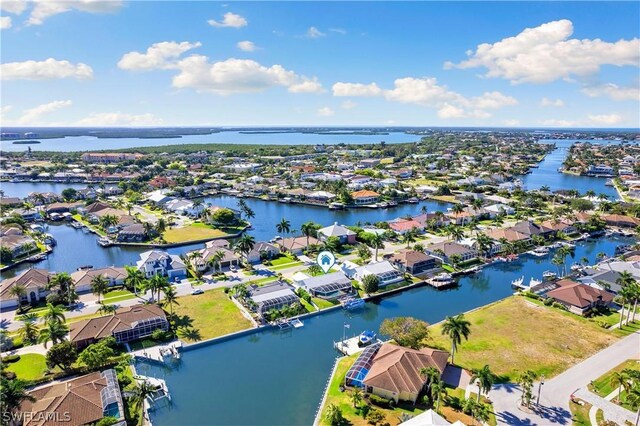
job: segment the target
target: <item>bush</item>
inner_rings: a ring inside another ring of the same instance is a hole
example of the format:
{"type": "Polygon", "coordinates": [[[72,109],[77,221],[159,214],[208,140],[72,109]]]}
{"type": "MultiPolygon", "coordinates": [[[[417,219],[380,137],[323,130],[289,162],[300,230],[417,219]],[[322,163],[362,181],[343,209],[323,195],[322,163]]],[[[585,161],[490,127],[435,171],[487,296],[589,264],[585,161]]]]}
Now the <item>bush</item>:
{"type": "Polygon", "coordinates": [[[547,306],[551,306],[554,302],[555,301],[551,298],[546,298],[543,303],[547,306]]]}
{"type": "Polygon", "coordinates": [[[560,303],[555,302],[551,305],[555,308],[562,309],[560,310],[568,311],[568,308],[560,303]]]}
{"type": "Polygon", "coordinates": [[[370,402],[375,405],[382,408],[391,408],[390,401],[391,400],[386,399],[372,393],[369,397],[370,402]]]}
{"type": "Polygon", "coordinates": [[[162,341],[166,339],[167,337],[167,332],[161,329],[157,329],[152,332],[151,337],[154,340],[158,341],[162,341]]]}
{"type": "Polygon", "coordinates": [[[20,355],[12,355],[2,358],[2,362],[5,363],[14,363],[19,361],[20,359],[20,355]]]}
{"type": "Polygon", "coordinates": [[[536,294],[529,291],[523,291],[522,294],[523,295],[528,298],[530,298],[536,300],[540,300],[541,298],[540,296],[536,294]]]}

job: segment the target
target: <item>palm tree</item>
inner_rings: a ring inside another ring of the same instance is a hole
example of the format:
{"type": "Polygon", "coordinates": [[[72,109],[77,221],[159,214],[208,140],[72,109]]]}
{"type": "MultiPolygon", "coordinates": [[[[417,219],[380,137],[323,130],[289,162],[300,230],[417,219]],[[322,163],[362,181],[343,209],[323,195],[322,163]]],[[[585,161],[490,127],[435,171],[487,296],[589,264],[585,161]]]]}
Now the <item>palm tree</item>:
{"type": "Polygon", "coordinates": [[[628,390],[626,398],[626,403],[630,405],[632,409],[637,409],[636,418],[633,426],[638,426],[640,419],[640,382],[637,382],[628,390]]]}
{"type": "Polygon", "coordinates": [[[99,308],[98,308],[97,312],[104,315],[115,315],[117,309],[115,305],[109,305],[102,303],[101,303],[99,308]]]}
{"type": "Polygon", "coordinates": [[[483,233],[478,233],[476,237],[476,243],[478,247],[478,251],[486,256],[489,252],[493,246],[494,244],[493,240],[485,234],[483,233]]]}
{"type": "Polygon", "coordinates": [[[157,222],[155,228],[156,232],[161,236],[166,229],[167,224],[165,219],[164,218],[160,218],[157,222]]]}
{"type": "Polygon", "coordinates": [[[480,403],[475,403],[472,410],[472,414],[475,419],[478,420],[479,424],[483,424],[487,422],[490,418],[490,412],[487,405],[480,403]]]}
{"type": "Polygon", "coordinates": [[[411,243],[414,243],[416,240],[416,231],[413,229],[406,231],[403,237],[403,241],[407,244],[407,248],[409,248],[411,243]]]}
{"type": "Polygon", "coordinates": [[[18,300],[19,308],[19,312],[22,312],[23,308],[23,301],[22,299],[27,296],[27,291],[26,286],[18,283],[16,284],[10,288],[9,293],[11,296],[15,296],[18,300]]]}
{"type": "Polygon", "coordinates": [[[357,408],[359,404],[362,400],[363,398],[363,394],[362,390],[358,387],[354,387],[352,390],[351,394],[351,398],[353,403],[354,408],[357,408]]]}
{"type": "Polygon", "coordinates": [[[442,380],[438,380],[431,385],[430,391],[431,397],[435,402],[435,409],[438,413],[441,400],[442,394],[446,395],[446,391],[444,382],[442,380]]]}
{"type": "Polygon", "coordinates": [[[60,305],[54,305],[48,302],[47,309],[44,314],[43,318],[46,323],[51,323],[55,322],[60,323],[64,323],[66,319],[64,313],[64,308],[60,305]]]}
{"type": "Polygon", "coordinates": [[[12,413],[20,408],[25,401],[35,402],[37,400],[27,392],[27,385],[24,381],[17,379],[8,380],[4,375],[0,379],[0,405],[2,413],[12,413]]]}
{"type": "Polygon", "coordinates": [[[473,374],[471,378],[471,382],[476,381],[478,386],[479,390],[477,397],[477,401],[479,404],[481,394],[484,393],[488,396],[488,394],[495,381],[496,377],[490,370],[489,365],[486,365],[482,368],[473,370],[473,374]]]}
{"type": "Polygon", "coordinates": [[[378,250],[381,249],[385,247],[384,241],[381,235],[377,233],[374,233],[369,239],[369,244],[375,251],[374,258],[377,263],[378,254],[378,250]]]}
{"type": "Polygon", "coordinates": [[[518,385],[520,385],[522,390],[522,402],[525,406],[529,407],[533,395],[532,393],[533,383],[537,378],[537,374],[531,370],[527,370],[518,377],[518,385]]]}
{"type": "Polygon", "coordinates": [[[454,364],[454,358],[457,347],[462,341],[463,336],[467,341],[470,334],[470,322],[464,318],[464,314],[460,314],[455,317],[447,316],[442,327],[442,334],[448,336],[452,342],[452,354],[451,352],[452,359],[451,363],[454,364]]]}
{"type": "Polygon", "coordinates": [[[225,258],[226,254],[224,251],[220,250],[219,250],[215,252],[212,257],[213,260],[218,263],[219,270],[222,271],[222,265],[221,263],[224,258],[225,258]]]}
{"type": "Polygon", "coordinates": [[[151,222],[146,222],[146,221],[142,223],[147,239],[151,239],[156,230],[154,226],[151,222]]]}
{"type": "Polygon", "coordinates": [[[249,254],[253,248],[255,244],[255,239],[251,236],[247,234],[243,234],[236,243],[234,248],[235,252],[245,256],[249,254]]]}
{"type": "Polygon", "coordinates": [[[131,397],[131,404],[134,409],[139,412],[144,412],[144,404],[147,398],[154,393],[155,387],[151,383],[146,380],[142,380],[137,383],[132,393],[131,397]]]}
{"type": "Polygon", "coordinates": [[[160,292],[162,291],[170,285],[166,277],[159,274],[155,274],[147,283],[147,289],[151,291],[151,297],[156,303],[160,303],[160,292]]]}
{"type": "Polygon", "coordinates": [[[307,248],[309,245],[309,238],[311,235],[312,237],[315,232],[316,227],[315,226],[314,222],[308,221],[310,222],[303,223],[301,226],[301,231],[304,236],[306,236],[306,238],[307,248]]]}
{"type": "Polygon", "coordinates": [[[50,280],[47,286],[48,289],[56,289],[67,305],[73,302],[77,296],[75,293],[74,282],[70,275],[65,272],[54,274],[54,276],[50,280]]]}
{"type": "Polygon", "coordinates": [[[113,215],[106,215],[102,217],[101,217],[99,221],[100,226],[105,230],[106,230],[111,227],[117,225],[119,220],[117,216],[113,215]]]}
{"type": "Polygon", "coordinates": [[[624,372],[616,371],[611,375],[610,382],[610,386],[614,388],[618,388],[617,398],[616,399],[619,404],[620,398],[623,387],[627,391],[629,390],[630,386],[629,376],[624,372]]]}
{"type": "Polygon", "coordinates": [[[281,234],[287,234],[289,233],[291,229],[291,225],[289,221],[284,218],[276,225],[277,232],[281,234]]]}
{"type": "Polygon", "coordinates": [[[322,269],[319,265],[314,263],[315,264],[310,265],[308,269],[308,272],[313,276],[319,275],[322,271],[322,269]]]}
{"type": "Polygon", "coordinates": [[[108,292],[109,286],[109,282],[104,275],[95,275],[91,280],[90,284],[92,293],[98,296],[98,303],[100,303],[100,297],[108,292]]]}
{"type": "Polygon", "coordinates": [[[46,323],[44,327],[40,330],[39,337],[39,342],[44,344],[45,349],[49,340],[54,344],[60,343],[65,340],[69,330],[67,326],[63,323],[55,321],[51,321],[46,323]]]}
{"type": "Polygon", "coordinates": [[[452,209],[451,209],[453,213],[457,214],[461,213],[465,210],[465,206],[464,205],[460,203],[457,203],[453,205],[452,209]]]}
{"type": "Polygon", "coordinates": [[[32,319],[23,319],[23,325],[19,331],[19,335],[22,337],[23,341],[29,342],[31,344],[35,344],[38,340],[39,329],[35,324],[35,315],[32,319]]]}
{"type": "Polygon", "coordinates": [[[457,242],[464,238],[464,231],[460,228],[459,227],[454,225],[451,225],[447,227],[446,232],[448,234],[457,242]]]}
{"type": "Polygon", "coordinates": [[[124,284],[129,290],[133,290],[136,294],[139,289],[144,287],[144,284],[146,280],[144,273],[140,270],[133,266],[125,266],[125,268],[127,275],[124,280],[124,284]]]}
{"type": "Polygon", "coordinates": [[[165,298],[164,303],[165,305],[169,305],[170,310],[170,314],[173,315],[173,305],[179,305],[178,301],[177,300],[177,293],[176,289],[172,286],[167,286],[162,290],[164,294],[165,298]]]}

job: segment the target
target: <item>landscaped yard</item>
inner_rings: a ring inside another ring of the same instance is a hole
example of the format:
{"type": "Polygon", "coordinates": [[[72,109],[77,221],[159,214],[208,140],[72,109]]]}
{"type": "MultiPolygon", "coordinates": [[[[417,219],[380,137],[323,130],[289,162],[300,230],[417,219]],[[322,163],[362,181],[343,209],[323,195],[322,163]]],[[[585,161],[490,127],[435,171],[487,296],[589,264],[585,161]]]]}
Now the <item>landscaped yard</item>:
{"type": "Polygon", "coordinates": [[[136,296],[135,294],[127,290],[121,289],[123,290],[114,290],[109,292],[102,296],[101,301],[102,301],[108,304],[119,302],[135,298],[136,296]]]}
{"type": "Polygon", "coordinates": [[[239,309],[228,297],[221,288],[204,292],[205,294],[184,296],[178,299],[179,305],[174,307],[174,313],[179,317],[178,325],[190,328],[198,332],[185,338],[193,340],[202,340],[220,336],[230,333],[251,328],[252,326],[251,322],[243,316],[239,309]]]}
{"type": "Polygon", "coordinates": [[[591,404],[583,402],[583,406],[572,401],[569,402],[570,408],[572,414],[573,426],[591,426],[591,423],[589,419],[589,412],[591,408],[591,404]]]}
{"type": "MultiPolygon", "coordinates": [[[[481,368],[486,364],[504,380],[515,380],[520,372],[531,370],[550,378],[613,343],[618,337],[615,333],[605,330],[589,320],[555,309],[535,304],[521,296],[514,296],[479,309],[464,316],[471,322],[471,334],[468,341],[463,341],[455,357],[455,363],[468,369],[481,368]]],[[[449,339],[441,334],[441,324],[431,327],[432,345],[449,350],[451,345],[449,339]]]]}
{"type": "Polygon", "coordinates": [[[164,232],[163,237],[167,243],[179,243],[189,241],[218,238],[227,236],[228,234],[218,229],[214,229],[203,224],[192,224],[187,226],[168,229],[164,232]]]}
{"type": "Polygon", "coordinates": [[[605,397],[615,390],[618,389],[611,386],[611,378],[614,372],[620,372],[626,369],[636,370],[640,371],[640,361],[635,359],[631,359],[624,362],[619,365],[606,373],[595,380],[593,380],[589,386],[589,389],[593,392],[603,397],[605,397]]]}
{"type": "Polygon", "coordinates": [[[35,380],[43,377],[47,369],[45,356],[38,354],[30,354],[21,355],[19,360],[16,362],[6,364],[6,370],[15,373],[18,379],[25,380],[35,380]]]}
{"type": "Polygon", "coordinates": [[[337,305],[339,303],[315,297],[313,297],[312,300],[313,302],[320,310],[332,307],[337,305]]]}

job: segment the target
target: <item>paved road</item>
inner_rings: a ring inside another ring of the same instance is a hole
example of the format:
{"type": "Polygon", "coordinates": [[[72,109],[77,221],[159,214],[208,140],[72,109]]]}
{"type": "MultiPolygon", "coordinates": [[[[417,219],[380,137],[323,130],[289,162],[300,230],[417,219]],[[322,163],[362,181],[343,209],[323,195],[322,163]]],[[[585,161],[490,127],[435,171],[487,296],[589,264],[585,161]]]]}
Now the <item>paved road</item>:
{"type": "MultiPolygon", "coordinates": [[[[517,385],[509,384],[493,386],[490,397],[493,401],[497,419],[499,424],[517,425],[545,425],[556,424],[567,425],[571,424],[571,414],[569,410],[569,401],[572,394],[582,388],[586,388],[590,382],[628,359],[640,359],[640,332],[636,332],[622,339],[545,383],[542,387],[540,406],[534,413],[525,413],[517,407],[522,392],[517,385]]],[[[603,401],[593,400],[599,403],[607,410],[605,418],[616,417],[614,410],[609,415],[609,407],[604,399],[593,395],[603,401]]],[[[539,383],[534,385],[534,395],[537,391],[539,383]]]]}

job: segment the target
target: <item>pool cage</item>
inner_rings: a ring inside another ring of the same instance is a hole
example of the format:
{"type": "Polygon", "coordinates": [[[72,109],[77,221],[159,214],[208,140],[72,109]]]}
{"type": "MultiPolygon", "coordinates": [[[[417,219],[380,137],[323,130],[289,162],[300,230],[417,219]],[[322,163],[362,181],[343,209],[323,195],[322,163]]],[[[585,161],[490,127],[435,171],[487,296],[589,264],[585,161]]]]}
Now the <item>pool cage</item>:
{"type": "Polygon", "coordinates": [[[376,343],[365,348],[352,366],[348,371],[345,378],[345,383],[347,386],[351,386],[363,388],[364,384],[363,382],[373,363],[374,358],[382,344],[380,343],[376,343]]]}
{"type": "Polygon", "coordinates": [[[267,312],[272,309],[279,309],[297,302],[301,299],[294,294],[290,293],[257,302],[257,310],[259,314],[263,315],[267,312]]]}
{"type": "Polygon", "coordinates": [[[312,295],[327,299],[331,298],[335,298],[343,294],[347,294],[352,292],[353,288],[351,282],[335,282],[333,283],[325,284],[311,289],[312,295]]]}
{"type": "Polygon", "coordinates": [[[105,378],[107,385],[100,391],[100,395],[104,416],[113,417],[117,419],[120,419],[124,417],[124,412],[122,398],[116,375],[113,369],[108,369],[101,373],[102,377],[105,378]]]}

